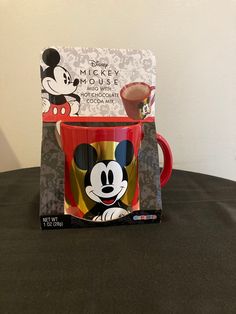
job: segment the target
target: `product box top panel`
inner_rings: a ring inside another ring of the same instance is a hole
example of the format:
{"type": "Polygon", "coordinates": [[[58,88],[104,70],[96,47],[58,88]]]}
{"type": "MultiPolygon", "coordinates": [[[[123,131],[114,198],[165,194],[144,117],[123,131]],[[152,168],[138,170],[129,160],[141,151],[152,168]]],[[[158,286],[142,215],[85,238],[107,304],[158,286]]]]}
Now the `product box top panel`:
{"type": "Polygon", "coordinates": [[[139,120],[153,120],[155,115],[156,68],[156,62],[153,53],[149,50],[127,49],[88,48],[51,47],[43,49],[40,63],[43,118],[43,122],[52,122],[60,120],[74,120],[89,117],[118,117],[126,119],[139,120]]]}

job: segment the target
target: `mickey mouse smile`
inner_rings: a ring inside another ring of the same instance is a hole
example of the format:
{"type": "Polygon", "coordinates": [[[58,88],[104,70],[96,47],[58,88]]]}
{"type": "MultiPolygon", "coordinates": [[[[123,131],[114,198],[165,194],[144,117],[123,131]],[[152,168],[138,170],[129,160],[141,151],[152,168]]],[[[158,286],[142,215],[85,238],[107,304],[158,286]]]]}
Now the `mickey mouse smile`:
{"type": "Polygon", "coordinates": [[[118,196],[122,190],[124,188],[122,187],[119,192],[115,195],[114,195],[111,197],[102,197],[94,193],[94,191],[89,192],[92,193],[100,200],[100,202],[107,206],[113,205],[116,201],[118,197],[118,196]]]}
{"type": "Polygon", "coordinates": [[[117,194],[115,197],[107,198],[102,198],[100,197],[101,202],[106,205],[113,205],[111,204],[115,203],[115,202],[117,198],[117,194]]]}

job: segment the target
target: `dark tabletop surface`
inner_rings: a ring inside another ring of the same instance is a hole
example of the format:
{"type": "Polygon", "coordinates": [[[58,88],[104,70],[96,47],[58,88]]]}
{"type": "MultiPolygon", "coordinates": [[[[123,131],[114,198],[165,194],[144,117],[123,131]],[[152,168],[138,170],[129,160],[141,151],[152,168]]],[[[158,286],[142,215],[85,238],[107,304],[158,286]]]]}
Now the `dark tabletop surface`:
{"type": "Polygon", "coordinates": [[[0,174],[0,305],[0,313],[41,313],[116,314],[163,313],[202,313],[223,314],[236,313],[236,182],[194,173],[175,170],[170,181],[162,191],[164,218],[162,224],[136,225],[94,228],[41,231],[38,214],[39,208],[39,168],[29,168],[0,174]]]}

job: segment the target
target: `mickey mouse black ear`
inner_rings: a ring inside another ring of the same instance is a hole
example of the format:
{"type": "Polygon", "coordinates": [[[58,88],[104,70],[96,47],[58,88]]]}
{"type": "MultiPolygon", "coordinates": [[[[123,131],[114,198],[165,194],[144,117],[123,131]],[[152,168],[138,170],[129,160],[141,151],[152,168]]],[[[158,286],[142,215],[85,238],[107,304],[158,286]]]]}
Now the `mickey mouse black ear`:
{"type": "Polygon", "coordinates": [[[43,53],[42,58],[45,64],[49,66],[54,67],[60,62],[60,56],[57,50],[53,48],[50,48],[46,49],[43,53]]]}
{"type": "Polygon", "coordinates": [[[97,160],[97,154],[96,150],[92,145],[88,144],[81,144],[77,146],[74,152],[74,160],[78,168],[79,168],[83,170],[88,170],[92,168],[95,164],[97,160]]]}
{"type": "Polygon", "coordinates": [[[115,152],[115,157],[117,161],[122,167],[130,164],[133,158],[134,152],[134,150],[132,142],[127,140],[124,140],[117,145],[115,152]]]}

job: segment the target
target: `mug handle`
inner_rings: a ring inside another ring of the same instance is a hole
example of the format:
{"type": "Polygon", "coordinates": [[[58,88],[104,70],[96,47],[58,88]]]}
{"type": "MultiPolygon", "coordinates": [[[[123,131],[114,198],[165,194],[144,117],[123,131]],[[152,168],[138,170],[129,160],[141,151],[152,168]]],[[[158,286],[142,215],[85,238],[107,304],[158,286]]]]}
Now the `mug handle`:
{"type": "MultiPolygon", "coordinates": [[[[152,106],[154,102],[155,98],[155,92],[150,101],[150,106],[152,106]]],[[[153,91],[155,88],[155,86],[150,86],[151,91],[153,91]]]]}
{"type": "Polygon", "coordinates": [[[173,160],[173,158],[171,150],[169,145],[165,138],[161,135],[157,133],[156,136],[157,142],[161,148],[163,153],[164,161],[164,165],[160,175],[160,184],[161,188],[164,187],[169,180],[172,172],[173,160]]]}

